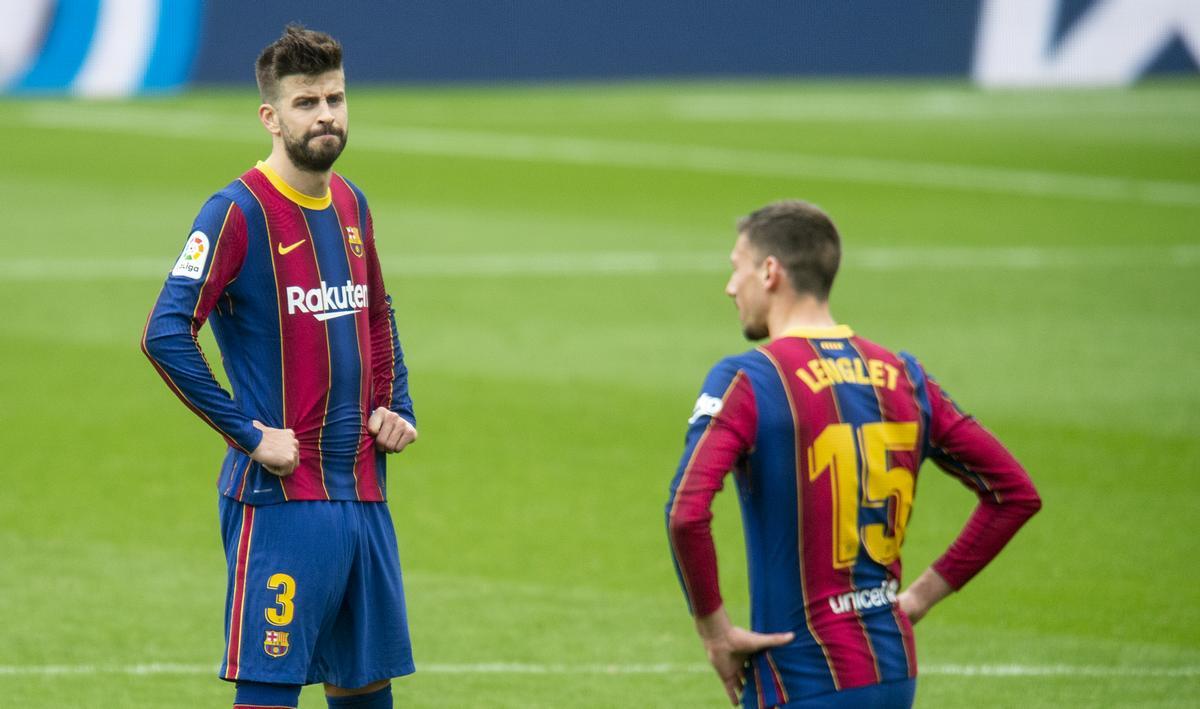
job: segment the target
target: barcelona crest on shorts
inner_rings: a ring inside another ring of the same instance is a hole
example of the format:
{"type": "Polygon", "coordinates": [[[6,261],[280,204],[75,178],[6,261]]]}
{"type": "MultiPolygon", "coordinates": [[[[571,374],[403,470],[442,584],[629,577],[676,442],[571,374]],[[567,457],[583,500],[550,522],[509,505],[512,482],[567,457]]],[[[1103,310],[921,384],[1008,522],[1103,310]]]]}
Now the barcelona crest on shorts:
{"type": "Polygon", "coordinates": [[[289,632],[273,630],[267,630],[265,633],[264,648],[266,654],[272,657],[282,657],[287,654],[290,648],[288,641],[289,632]]]}
{"type": "Polygon", "coordinates": [[[354,255],[361,258],[363,255],[363,243],[358,228],[353,226],[346,226],[347,240],[354,255]]]}

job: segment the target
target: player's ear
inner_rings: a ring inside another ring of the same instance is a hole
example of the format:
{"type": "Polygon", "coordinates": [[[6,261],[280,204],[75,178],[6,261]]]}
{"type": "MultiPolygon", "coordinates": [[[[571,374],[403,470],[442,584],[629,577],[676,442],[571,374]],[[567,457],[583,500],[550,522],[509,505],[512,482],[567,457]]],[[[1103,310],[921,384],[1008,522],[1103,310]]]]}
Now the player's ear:
{"type": "Polygon", "coordinates": [[[259,108],[259,117],[261,122],[271,135],[279,135],[281,131],[279,124],[278,115],[274,107],[268,103],[262,103],[259,108]]]}
{"type": "Polygon", "coordinates": [[[773,256],[768,256],[764,259],[762,276],[764,287],[768,290],[774,290],[781,282],[783,275],[782,264],[773,256]]]}

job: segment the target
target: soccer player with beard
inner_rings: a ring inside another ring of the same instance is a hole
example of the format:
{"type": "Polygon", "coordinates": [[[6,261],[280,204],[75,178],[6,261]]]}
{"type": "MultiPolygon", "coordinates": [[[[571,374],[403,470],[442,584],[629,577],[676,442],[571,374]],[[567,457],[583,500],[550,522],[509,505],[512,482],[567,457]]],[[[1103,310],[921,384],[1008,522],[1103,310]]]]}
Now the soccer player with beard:
{"type": "Polygon", "coordinates": [[[1040,507],[1040,499],[1026,472],[996,438],[958,407],[912,355],[892,353],[833,320],[828,300],[842,251],[836,227],[822,211],[804,202],[786,201],[764,207],[740,221],[726,293],[733,298],[747,339],[771,341],[753,350],[722,360],[710,371],[690,419],[684,454],[671,488],[667,519],[672,555],[696,628],[731,702],[750,707],[909,707],[913,701],[917,666],[912,624],[978,573],[1040,507]],[[949,550],[900,594],[900,550],[912,508],[918,469],[929,458],[978,496],[977,508],[949,550]],[[722,604],[710,527],[712,500],[733,470],[742,509],[751,596],[750,630],[733,626],[722,604]]]}
{"type": "Polygon", "coordinates": [[[347,142],[348,115],[340,44],[325,34],[289,25],[282,36],[262,51],[255,68],[262,101],[258,117],[273,141],[270,155],[212,197],[202,209],[147,321],[141,348],[179,399],[226,439],[228,449],[218,478],[219,510],[227,562],[226,647],[219,676],[236,684],[235,707],[296,707],[302,685],[323,681],[329,705],[376,709],[392,706],[390,679],[413,672],[397,544],[386,501],[385,454],[399,452],[416,439],[417,432],[392,305],[381,276],[370,210],[362,191],[331,169],[347,142]],[[217,383],[197,342],[197,332],[210,320],[232,387],[232,396],[217,383]]]}

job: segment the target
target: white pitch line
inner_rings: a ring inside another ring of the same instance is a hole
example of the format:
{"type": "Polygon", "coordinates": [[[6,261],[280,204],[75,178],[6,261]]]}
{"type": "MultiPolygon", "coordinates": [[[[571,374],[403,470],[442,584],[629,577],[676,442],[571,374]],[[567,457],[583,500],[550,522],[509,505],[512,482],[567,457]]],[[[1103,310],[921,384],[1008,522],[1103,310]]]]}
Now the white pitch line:
{"type": "MultiPolygon", "coordinates": [[[[795,179],[817,182],[844,182],[987,193],[1125,203],[1131,202],[1190,207],[1200,206],[1200,183],[1079,174],[974,165],[939,163],[680,144],[526,134],[452,130],[367,124],[354,129],[352,144],[368,151],[514,161],[661,170],[795,179]]],[[[38,127],[212,140],[262,143],[262,135],[248,128],[248,121],[221,114],[204,114],[136,108],[58,107],[42,105],[33,107],[23,115],[26,122],[38,127]]]]}
{"type": "Polygon", "coordinates": [[[742,122],[832,120],[871,122],[962,120],[994,122],[1018,119],[1074,119],[1081,115],[1130,118],[1174,118],[1184,122],[1200,113],[1200,102],[1193,93],[1132,98],[1128,93],[1109,93],[1086,96],[1045,93],[1019,94],[984,94],[934,90],[910,93],[887,93],[882,100],[878,93],[826,94],[811,95],[756,93],[696,93],[673,96],[668,102],[670,115],[684,120],[708,122],[742,122]]]}
{"type": "Polygon", "coordinates": [[[875,158],[818,155],[789,152],[599,139],[408,128],[385,129],[370,128],[355,133],[357,143],[370,149],[389,152],[567,164],[648,169],[796,179],[817,182],[843,182],[972,192],[1113,202],[1138,202],[1177,206],[1200,206],[1200,183],[1077,174],[958,164],[934,163],[875,158]]]}
{"type": "Polygon", "coordinates": [[[971,677],[975,676],[986,677],[1124,677],[1155,678],[1185,678],[1200,677],[1200,666],[1170,667],[1149,667],[1052,665],[1024,665],[1020,664],[1000,665],[935,664],[937,665],[918,666],[918,674],[971,677]]]}
{"type": "MultiPolygon", "coordinates": [[[[418,665],[418,671],[440,674],[546,674],[569,675],[616,675],[706,673],[714,671],[710,666],[698,663],[600,664],[481,663],[477,664],[447,664],[432,663],[418,665]]],[[[948,676],[987,677],[1037,677],[1060,676],[1101,677],[1112,676],[1135,677],[1200,677],[1200,666],[1168,668],[1083,666],[1061,665],[997,665],[931,664],[919,666],[918,674],[948,676]]]]}
{"type": "MultiPolygon", "coordinates": [[[[458,675],[485,674],[535,675],[642,675],[705,674],[713,671],[710,666],[700,663],[590,663],[582,664],[491,662],[487,663],[417,663],[418,673],[458,675]]],[[[1029,677],[1114,677],[1137,678],[1200,678],[1200,666],[1160,667],[1073,665],[983,664],[977,665],[955,664],[929,664],[919,666],[919,675],[967,677],[1016,678],[1029,677]]],[[[125,675],[132,676],[173,675],[216,675],[217,665],[177,663],[149,663],[124,665],[108,664],[56,665],[0,665],[0,677],[125,675]]]]}
{"type": "Polygon", "coordinates": [[[220,668],[216,665],[169,663],[148,663],[125,665],[96,665],[92,664],[70,665],[51,664],[47,665],[0,665],[0,677],[9,676],[55,676],[78,675],[131,675],[135,676],[156,675],[187,675],[216,673],[220,668]]]}
{"type": "MultiPolygon", "coordinates": [[[[1093,247],[915,247],[907,248],[865,247],[845,254],[844,269],[884,272],[950,269],[1010,270],[1074,270],[1145,267],[1154,268],[1193,268],[1200,264],[1200,244],[1170,247],[1120,248],[1093,247]]],[[[384,271],[399,277],[461,276],[466,277],[554,277],[660,274],[712,274],[728,272],[728,253],[702,251],[687,253],[637,252],[518,253],[446,255],[399,255],[383,260],[384,271]]],[[[165,278],[174,260],[167,258],[131,257],[127,258],[61,259],[42,257],[0,258],[0,280],[10,282],[63,281],[116,281],[165,278]]]]}

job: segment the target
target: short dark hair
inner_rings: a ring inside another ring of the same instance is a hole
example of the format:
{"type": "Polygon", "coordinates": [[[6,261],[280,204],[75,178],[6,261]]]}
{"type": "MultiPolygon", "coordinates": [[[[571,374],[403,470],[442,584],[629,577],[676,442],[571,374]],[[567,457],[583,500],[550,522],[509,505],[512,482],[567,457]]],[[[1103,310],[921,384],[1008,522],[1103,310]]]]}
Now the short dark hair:
{"type": "Polygon", "coordinates": [[[769,204],[740,219],[737,224],[738,234],[745,234],[750,245],[762,259],[772,255],[782,263],[793,290],[800,294],[811,294],[821,301],[827,301],[840,263],[840,237],[832,221],[824,211],[812,204],[798,200],[784,200],[769,204]]]}
{"type": "Polygon", "coordinates": [[[297,75],[315,76],[342,67],[342,47],[336,40],[326,33],[307,29],[295,22],[286,26],[282,35],[262,50],[256,62],[256,78],[262,101],[268,103],[277,98],[280,79],[286,76],[297,75]]]}

